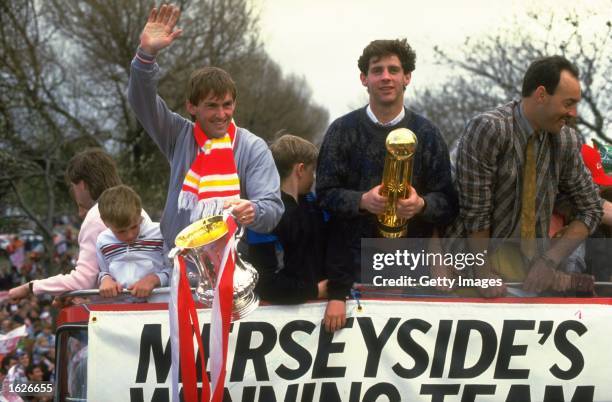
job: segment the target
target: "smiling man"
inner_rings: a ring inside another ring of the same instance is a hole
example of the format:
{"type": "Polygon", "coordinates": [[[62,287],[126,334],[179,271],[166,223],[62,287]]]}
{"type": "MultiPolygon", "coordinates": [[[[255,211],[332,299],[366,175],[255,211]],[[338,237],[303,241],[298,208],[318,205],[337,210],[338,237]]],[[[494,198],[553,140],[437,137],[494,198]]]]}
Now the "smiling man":
{"type": "MultiPolygon", "coordinates": [[[[555,271],[561,261],[597,227],[602,217],[602,205],[592,180],[582,161],[579,135],[567,124],[577,118],[577,105],[581,98],[578,68],[560,55],[535,60],[528,68],[523,79],[522,98],[476,116],[468,124],[459,142],[456,177],[460,200],[460,215],[449,230],[449,236],[468,236],[471,247],[478,250],[489,246],[487,238],[504,239],[501,251],[494,260],[501,262],[495,267],[488,264],[473,273],[480,278],[501,278],[506,281],[524,281],[525,290],[538,293],[550,289],[564,291],[571,287],[570,278],[555,271]],[[547,240],[555,199],[560,192],[569,196],[576,213],[561,239],[550,246],[547,240]],[[504,258],[513,254],[515,258],[504,258]]],[[[499,296],[505,293],[505,287],[499,286],[481,290],[485,296],[499,296]]]]}
{"type": "Polygon", "coordinates": [[[405,40],[377,40],[370,43],[364,50],[358,61],[361,82],[369,93],[369,104],[337,119],[328,129],[321,148],[317,172],[317,193],[323,208],[331,213],[330,249],[334,250],[327,261],[329,302],[325,318],[325,324],[328,330],[336,330],[344,325],[345,313],[344,300],[352,283],[359,278],[361,238],[378,237],[376,215],[383,212],[387,199],[379,194],[386,152],[385,139],[391,131],[398,128],[408,128],[417,135],[418,146],[414,157],[412,184],[409,197],[398,201],[397,212],[400,217],[410,218],[407,229],[409,237],[431,237],[437,227],[444,226],[453,220],[457,211],[457,197],[452,184],[448,149],[437,127],[427,119],[404,107],[404,95],[415,67],[416,54],[405,40]]]}
{"type": "Polygon", "coordinates": [[[173,247],[176,235],[184,228],[204,215],[218,210],[219,200],[224,201],[225,207],[234,206],[233,213],[238,223],[259,232],[268,233],[275,227],[284,211],[280,196],[280,180],[271,154],[265,142],[244,128],[237,127],[233,120],[237,94],[235,85],[229,74],[220,68],[207,67],[196,70],[191,76],[186,104],[187,111],[192,116],[193,122],[169,110],[165,103],[157,94],[157,82],[159,78],[159,68],[155,60],[157,54],[179,37],[182,31],[175,28],[180,12],[177,6],[163,5],[158,9],[153,9],[140,37],[140,45],[131,66],[128,97],[131,106],[141,124],[166,157],[171,167],[169,187],[161,224],[166,249],[173,247]]]}

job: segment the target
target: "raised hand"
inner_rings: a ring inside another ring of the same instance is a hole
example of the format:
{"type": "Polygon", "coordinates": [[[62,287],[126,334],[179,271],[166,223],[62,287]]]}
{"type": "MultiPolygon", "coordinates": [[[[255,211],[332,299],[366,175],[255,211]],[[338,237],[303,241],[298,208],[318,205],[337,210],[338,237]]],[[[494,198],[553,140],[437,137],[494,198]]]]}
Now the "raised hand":
{"type": "Polygon", "coordinates": [[[175,39],[181,35],[182,29],[174,29],[180,15],[180,9],[176,6],[172,4],[168,5],[164,4],[159,9],[153,8],[150,13],[148,20],[140,36],[140,46],[147,54],[156,55],[162,49],[170,45],[175,39]]]}

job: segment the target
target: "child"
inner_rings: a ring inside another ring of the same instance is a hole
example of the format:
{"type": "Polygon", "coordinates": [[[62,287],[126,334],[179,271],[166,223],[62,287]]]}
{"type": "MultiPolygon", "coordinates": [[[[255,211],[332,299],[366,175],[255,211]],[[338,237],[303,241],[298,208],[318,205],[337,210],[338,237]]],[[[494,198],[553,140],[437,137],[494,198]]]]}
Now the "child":
{"type": "Polygon", "coordinates": [[[140,298],[150,296],[153,289],[158,286],[166,286],[169,280],[170,268],[164,263],[163,250],[163,239],[158,224],[143,219],[142,214],[141,200],[137,193],[125,184],[106,189],[97,201],[101,219],[108,228],[99,235],[96,244],[98,262],[100,269],[98,281],[101,297],[113,297],[120,293],[124,287],[130,290],[132,295],[140,298]]]}
{"type": "Polygon", "coordinates": [[[254,232],[248,232],[249,240],[248,258],[258,270],[260,275],[257,288],[262,299],[275,302],[297,303],[316,298],[326,297],[326,282],[323,270],[326,244],[323,215],[307,197],[314,181],[314,172],[318,151],[313,144],[299,137],[291,135],[283,135],[270,146],[271,151],[281,180],[281,196],[285,209],[280,221],[272,233],[274,241],[255,244],[251,238],[254,232]]]}

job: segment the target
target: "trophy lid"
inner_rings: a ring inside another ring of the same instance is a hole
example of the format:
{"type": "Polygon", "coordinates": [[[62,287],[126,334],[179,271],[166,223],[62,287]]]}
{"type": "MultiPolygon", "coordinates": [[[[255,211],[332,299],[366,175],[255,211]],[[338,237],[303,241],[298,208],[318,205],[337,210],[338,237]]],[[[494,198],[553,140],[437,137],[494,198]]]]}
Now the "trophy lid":
{"type": "Polygon", "coordinates": [[[217,215],[199,220],[189,225],[178,234],[175,240],[176,246],[185,249],[190,248],[194,248],[214,242],[224,236],[229,231],[222,215],[217,215]]]}
{"type": "Polygon", "coordinates": [[[413,131],[406,128],[400,128],[393,130],[387,135],[386,142],[386,147],[389,153],[398,159],[407,159],[413,156],[416,150],[417,144],[417,138],[413,131]]]}

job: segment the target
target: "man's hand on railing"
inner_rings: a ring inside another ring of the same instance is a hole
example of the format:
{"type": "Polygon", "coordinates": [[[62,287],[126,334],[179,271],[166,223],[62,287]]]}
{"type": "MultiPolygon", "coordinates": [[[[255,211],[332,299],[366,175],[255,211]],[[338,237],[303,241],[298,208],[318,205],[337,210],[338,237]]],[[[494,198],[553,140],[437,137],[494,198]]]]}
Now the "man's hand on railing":
{"type": "Polygon", "coordinates": [[[59,309],[65,308],[71,306],[75,304],[74,301],[75,298],[73,297],[68,296],[68,297],[59,296],[54,298],[52,303],[52,307],[59,309]]]}
{"type": "MultiPolygon", "coordinates": [[[[489,286],[488,288],[482,287],[478,287],[476,288],[478,292],[482,297],[489,298],[495,298],[502,297],[506,296],[507,292],[507,286],[504,282],[501,286],[489,286]]],[[[486,263],[485,266],[478,268],[474,270],[474,274],[475,278],[488,281],[500,279],[502,278],[486,263]]]]}
{"type": "MultiPolygon", "coordinates": [[[[595,278],[593,275],[581,273],[575,273],[571,275],[571,288],[578,292],[582,292],[591,293],[595,296],[595,284],[596,286],[595,278]]],[[[600,283],[600,285],[604,285],[604,283],[600,283]]]]}

